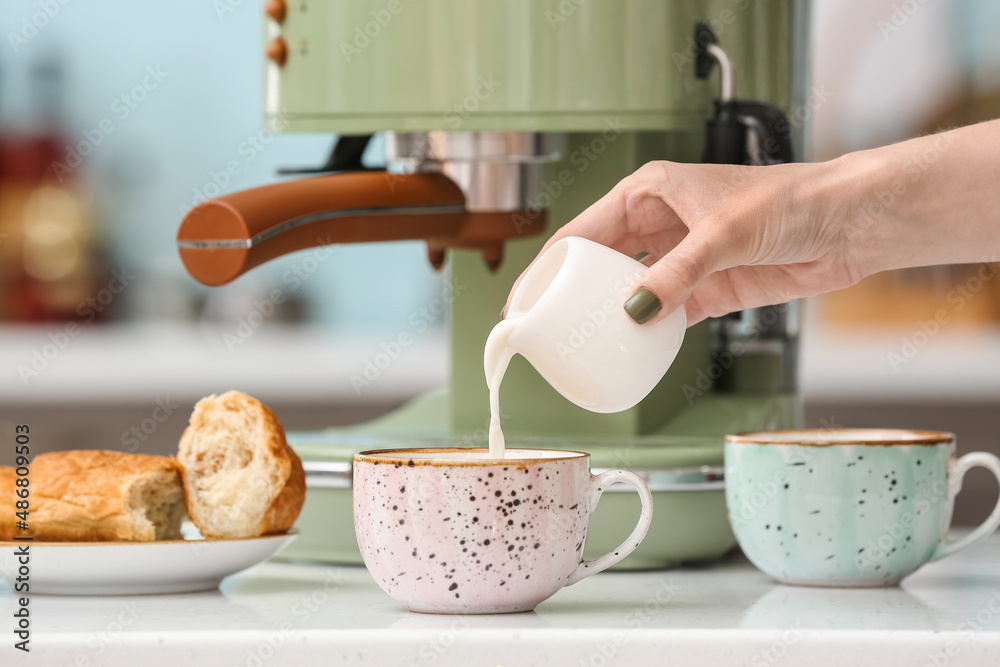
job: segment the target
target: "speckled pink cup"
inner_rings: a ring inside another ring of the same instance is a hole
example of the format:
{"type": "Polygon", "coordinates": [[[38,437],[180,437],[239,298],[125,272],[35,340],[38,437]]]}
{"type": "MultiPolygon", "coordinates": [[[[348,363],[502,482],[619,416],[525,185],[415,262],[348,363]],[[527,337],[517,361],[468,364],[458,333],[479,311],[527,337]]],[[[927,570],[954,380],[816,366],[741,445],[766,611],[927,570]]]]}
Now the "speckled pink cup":
{"type": "Polygon", "coordinates": [[[649,528],[653,503],[646,483],[632,472],[614,470],[592,476],[587,453],[550,450],[508,449],[504,459],[491,459],[487,449],[398,449],[361,452],[354,457],[354,516],[357,538],[364,561],[380,588],[415,612],[473,614],[527,612],[562,588],[616,564],[637,547],[649,528]],[[616,550],[590,562],[582,559],[589,518],[603,491],[616,481],[632,485],[642,500],[641,518],[632,533],[616,550]]]}

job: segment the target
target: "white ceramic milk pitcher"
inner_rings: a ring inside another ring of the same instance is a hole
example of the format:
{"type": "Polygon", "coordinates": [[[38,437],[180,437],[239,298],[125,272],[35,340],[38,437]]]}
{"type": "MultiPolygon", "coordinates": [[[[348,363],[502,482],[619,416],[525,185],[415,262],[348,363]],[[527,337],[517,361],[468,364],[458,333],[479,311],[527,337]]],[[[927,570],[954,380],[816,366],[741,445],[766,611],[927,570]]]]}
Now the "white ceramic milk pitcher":
{"type": "Polygon", "coordinates": [[[683,307],[652,324],[639,325],[623,310],[623,303],[635,282],[647,268],[635,259],[602,245],[580,237],[567,237],[553,244],[531,267],[514,293],[505,319],[491,332],[486,346],[485,365],[488,385],[495,390],[511,356],[518,352],[563,396],[580,407],[599,413],[618,412],[634,406],[651,391],[672,363],[681,345],[686,327],[686,317],[683,307]]]}

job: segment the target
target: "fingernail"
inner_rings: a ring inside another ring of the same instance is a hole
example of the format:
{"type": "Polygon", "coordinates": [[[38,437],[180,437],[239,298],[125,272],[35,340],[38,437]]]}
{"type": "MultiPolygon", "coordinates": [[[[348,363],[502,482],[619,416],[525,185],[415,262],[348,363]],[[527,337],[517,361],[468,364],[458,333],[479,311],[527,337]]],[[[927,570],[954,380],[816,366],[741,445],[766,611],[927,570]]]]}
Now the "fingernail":
{"type": "Polygon", "coordinates": [[[660,310],[662,305],[657,296],[647,288],[643,287],[638,290],[624,302],[624,309],[629,316],[638,324],[644,324],[654,317],[660,310]]]}

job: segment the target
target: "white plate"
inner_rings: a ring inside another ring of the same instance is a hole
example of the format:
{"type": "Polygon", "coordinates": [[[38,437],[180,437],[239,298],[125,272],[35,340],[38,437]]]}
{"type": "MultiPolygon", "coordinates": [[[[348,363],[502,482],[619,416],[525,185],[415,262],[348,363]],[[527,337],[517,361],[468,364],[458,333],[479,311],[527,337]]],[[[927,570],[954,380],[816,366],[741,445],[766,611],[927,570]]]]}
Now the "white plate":
{"type": "Polygon", "coordinates": [[[58,543],[54,542],[0,542],[0,576],[13,585],[21,565],[14,553],[18,546],[30,545],[30,592],[34,594],[73,595],[130,595],[191,592],[216,588],[222,579],[267,559],[296,538],[295,531],[286,534],[240,539],[181,540],[137,543],[125,542],[58,543]]]}

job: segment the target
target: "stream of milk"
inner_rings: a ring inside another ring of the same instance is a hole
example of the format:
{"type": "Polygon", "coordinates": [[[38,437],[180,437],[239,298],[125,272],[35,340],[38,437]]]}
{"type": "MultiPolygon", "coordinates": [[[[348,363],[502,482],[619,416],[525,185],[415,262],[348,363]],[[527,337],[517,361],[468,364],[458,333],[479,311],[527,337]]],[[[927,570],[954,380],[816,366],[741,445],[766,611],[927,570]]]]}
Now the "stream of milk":
{"type": "Polygon", "coordinates": [[[509,339],[517,325],[518,318],[512,317],[498,323],[490,333],[484,351],[484,365],[489,392],[490,400],[489,451],[491,458],[498,459],[504,458],[505,452],[505,441],[500,422],[499,389],[505,372],[514,353],[509,344],[509,339]]]}

